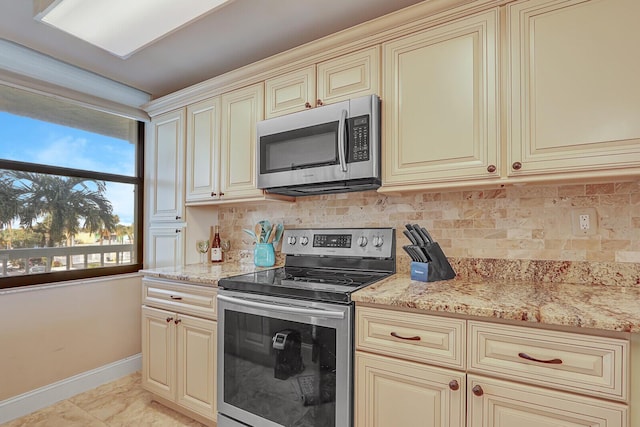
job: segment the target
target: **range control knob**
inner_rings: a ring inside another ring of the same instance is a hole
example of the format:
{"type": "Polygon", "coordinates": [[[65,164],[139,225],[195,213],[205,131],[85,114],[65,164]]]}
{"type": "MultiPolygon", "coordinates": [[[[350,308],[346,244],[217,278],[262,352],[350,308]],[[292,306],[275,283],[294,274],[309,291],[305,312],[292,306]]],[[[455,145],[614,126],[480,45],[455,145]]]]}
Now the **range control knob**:
{"type": "Polygon", "coordinates": [[[367,245],[368,241],[368,239],[364,236],[360,236],[357,241],[358,246],[363,247],[364,247],[367,245]]]}
{"type": "Polygon", "coordinates": [[[294,236],[289,236],[287,240],[288,244],[293,245],[295,245],[296,241],[296,237],[294,236]]]}
{"type": "Polygon", "coordinates": [[[300,244],[304,246],[306,246],[309,242],[309,240],[307,236],[302,236],[300,239],[300,244]]]}
{"type": "Polygon", "coordinates": [[[384,243],[383,237],[381,236],[375,236],[373,239],[373,243],[374,247],[381,247],[384,243]]]}

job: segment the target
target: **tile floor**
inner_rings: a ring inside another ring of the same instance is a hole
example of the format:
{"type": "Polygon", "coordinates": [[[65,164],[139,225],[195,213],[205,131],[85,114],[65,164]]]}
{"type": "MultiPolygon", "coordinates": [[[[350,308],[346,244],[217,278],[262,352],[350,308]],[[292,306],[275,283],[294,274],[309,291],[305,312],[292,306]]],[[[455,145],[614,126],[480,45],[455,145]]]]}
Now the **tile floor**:
{"type": "Polygon", "coordinates": [[[151,395],[141,388],[141,373],[135,373],[112,382],[106,384],[20,418],[1,425],[1,427],[113,427],[136,426],[181,427],[181,426],[202,427],[199,423],[151,400],[151,395]]]}

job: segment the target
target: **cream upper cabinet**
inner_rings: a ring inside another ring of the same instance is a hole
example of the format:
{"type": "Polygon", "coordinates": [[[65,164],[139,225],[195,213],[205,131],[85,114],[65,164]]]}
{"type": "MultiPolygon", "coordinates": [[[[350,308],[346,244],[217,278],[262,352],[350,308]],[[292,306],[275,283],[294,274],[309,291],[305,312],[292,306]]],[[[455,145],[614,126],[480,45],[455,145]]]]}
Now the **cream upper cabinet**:
{"type": "Polygon", "coordinates": [[[225,199],[244,198],[263,196],[264,192],[256,187],[256,123],[263,118],[264,110],[264,86],[262,82],[254,85],[223,94],[221,100],[221,197],[225,199]]]}
{"type": "Polygon", "coordinates": [[[626,405],[526,385],[468,374],[467,383],[468,418],[467,427],[539,427],[543,426],[566,427],[628,427],[628,409],[626,405]]]}
{"type": "Polygon", "coordinates": [[[147,180],[145,184],[149,195],[150,221],[181,221],[183,217],[183,193],[184,153],[185,141],[184,132],[185,112],[183,108],[153,118],[151,125],[151,138],[150,151],[147,157],[147,180]]]}
{"type": "Polygon", "coordinates": [[[146,234],[147,245],[146,250],[145,266],[148,268],[155,268],[176,266],[183,265],[184,241],[185,228],[177,225],[174,227],[151,227],[147,229],[146,234]]]}
{"type": "Polygon", "coordinates": [[[383,169],[383,186],[395,186],[499,177],[498,53],[498,8],[409,35],[383,44],[383,106],[384,110],[383,169]]]}
{"type": "Polygon", "coordinates": [[[187,106],[186,117],[187,127],[185,180],[186,184],[186,203],[193,202],[215,200],[220,199],[220,99],[217,97],[187,106]]]}
{"type": "Polygon", "coordinates": [[[636,0],[529,0],[507,4],[508,56],[508,92],[506,109],[508,130],[508,175],[513,176],[573,172],[614,171],[632,167],[638,168],[640,161],[640,66],[638,18],[640,14],[640,3],[636,0]]]}
{"type": "Polygon", "coordinates": [[[265,85],[265,118],[270,118],[344,100],[355,97],[379,93],[379,75],[380,49],[378,45],[335,58],[266,80],[265,85]]]}

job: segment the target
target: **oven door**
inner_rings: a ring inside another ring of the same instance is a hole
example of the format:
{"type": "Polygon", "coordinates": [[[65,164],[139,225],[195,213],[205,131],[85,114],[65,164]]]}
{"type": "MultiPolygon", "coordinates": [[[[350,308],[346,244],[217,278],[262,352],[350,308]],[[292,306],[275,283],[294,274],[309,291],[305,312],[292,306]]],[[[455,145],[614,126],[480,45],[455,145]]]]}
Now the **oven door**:
{"type": "Polygon", "coordinates": [[[352,345],[353,310],[351,305],[330,304],[220,290],[218,294],[218,345],[217,382],[218,426],[323,426],[352,426],[352,345]]]}

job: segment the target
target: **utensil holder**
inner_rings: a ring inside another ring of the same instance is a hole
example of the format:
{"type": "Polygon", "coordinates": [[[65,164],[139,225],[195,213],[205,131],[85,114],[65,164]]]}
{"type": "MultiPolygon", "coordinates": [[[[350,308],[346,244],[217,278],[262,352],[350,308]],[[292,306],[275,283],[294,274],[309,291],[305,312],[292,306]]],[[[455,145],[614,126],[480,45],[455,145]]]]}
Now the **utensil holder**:
{"type": "Polygon", "coordinates": [[[272,267],[275,263],[275,251],[272,243],[257,243],[254,248],[254,264],[259,267],[272,267]]]}
{"type": "Polygon", "coordinates": [[[428,282],[446,280],[452,279],[457,275],[448,261],[442,250],[437,242],[425,244],[423,247],[428,256],[431,261],[426,263],[422,262],[411,262],[411,279],[419,281],[428,282]]]}

